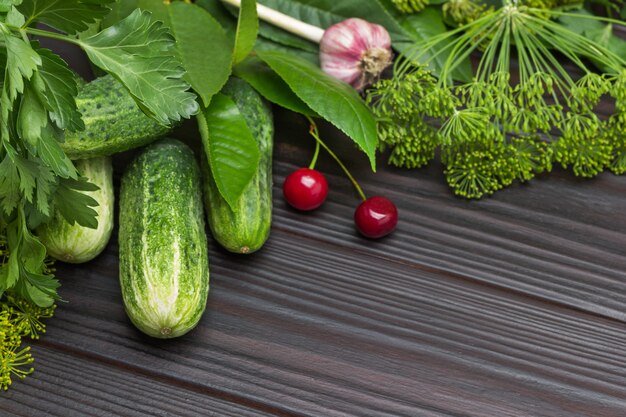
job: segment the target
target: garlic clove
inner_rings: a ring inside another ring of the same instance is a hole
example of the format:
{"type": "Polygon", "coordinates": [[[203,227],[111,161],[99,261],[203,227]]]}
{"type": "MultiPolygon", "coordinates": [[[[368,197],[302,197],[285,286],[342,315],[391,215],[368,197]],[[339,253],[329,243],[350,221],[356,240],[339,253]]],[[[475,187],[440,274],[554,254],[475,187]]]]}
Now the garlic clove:
{"type": "Polygon", "coordinates": [[[385,28],[358,18],[351,18],[327,28],[320,42],[320,61],[322,70],[332,76],[348,83],[359,91],[378,79],[383,70],[391,64],[393,55],[391,51],[391,37],[385,28]]]}

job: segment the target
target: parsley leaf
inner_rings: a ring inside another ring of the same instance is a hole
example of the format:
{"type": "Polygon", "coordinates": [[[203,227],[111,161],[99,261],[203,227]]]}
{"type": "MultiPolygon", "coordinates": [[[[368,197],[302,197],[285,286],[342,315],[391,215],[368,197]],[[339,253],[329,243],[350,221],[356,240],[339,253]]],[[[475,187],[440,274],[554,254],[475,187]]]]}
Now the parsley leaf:
{"type": "Polygon", "coordinates": [[[104,17],[111,10],[106,6],[114,2],[114,0],[23,0],[18,9],[26,18],[27,26],[34,22],[40,22],[48,25],[63,32],[73,34],[87,29],[89,23],[92,23],[104,17]]]}
{"type": "Polygon", "coordinates": [[[98,206],[98,201],[80,191],[97,191],[99,188],[93,184],[88,182],[83,176],[78,179],[61,179],[58,187],[54,195],[55,207],[70,225],[77,223],[82,226],[92,228],[97,228],[98,223],[96,217],[97,213],[92,207],[98,206]]]}
{"type": "Polygon", "coordinates": [[[0,13],[5,13],[11,10],[12,7],[21,4],[22,0],[0,0],[0,13]]]}
{"type": "Polygon", "coordinates": [[[75,98],[78,92],[77,82],[74,74],[60,57],[47,49],[39,48],[37,50],[42,62],[39,74],[45,86],[46,109],[50,112],[50,118],[56,124],[58,128],[73,131],[84,130],[84,125],[80,113],[77,109],[75,98]]]}
{"type": "Polygon", "coordinates": [[[136,10],[126,18],[92,37],[81,39],[77,42],[85,51],[92,62],[97,66],[114,75],[127,87],[142,109],[162,124],[167,125],[172,121],[179,121],[181,117],[188,118],[199,110],[194,94],[188,91],[189,86],[183,79],[184,71],[175,55],[174,42],[166,27],[160,22],[152,22],[150,12],[136,10]]]}
{"type": "Polygon", "coordinates": [[[4,42],[7,53],[6,66],[6,75],[4,88],[6,88],[8,93],[8,97],[11,103],[14,101],[18,93],[21,94],[24,90],[24,79],[30,79],[33,74],[42,63],[41,58],[31,47],[29,43],[18,37],[4,33],[4,42]]]}
{"type": "Polygon", "coordinates": [[[18,205],[20,201],[20,180],[16,165],[14,164],[9,155],[6,155],[0,164],[0,207],[5,213],[10,214],[18,205]]]}

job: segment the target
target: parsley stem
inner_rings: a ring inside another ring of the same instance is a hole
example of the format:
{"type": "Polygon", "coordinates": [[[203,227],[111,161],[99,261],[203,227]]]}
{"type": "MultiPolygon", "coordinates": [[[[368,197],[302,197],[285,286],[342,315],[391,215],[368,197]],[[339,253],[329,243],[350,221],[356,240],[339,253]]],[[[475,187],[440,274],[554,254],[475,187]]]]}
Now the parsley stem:
{"type": "Polygon", "coordinates": [[[24,29],[12,26],[7,25],[8,28],[14,31],[24,31],[29,34],[32,35],[44,37],[58,40],[71,43],[78,45],[81,45],[81,42],[77,39],[72,38],[66,35],[61,34],[49,31],[32,28],[29,27],[24,29]]]}

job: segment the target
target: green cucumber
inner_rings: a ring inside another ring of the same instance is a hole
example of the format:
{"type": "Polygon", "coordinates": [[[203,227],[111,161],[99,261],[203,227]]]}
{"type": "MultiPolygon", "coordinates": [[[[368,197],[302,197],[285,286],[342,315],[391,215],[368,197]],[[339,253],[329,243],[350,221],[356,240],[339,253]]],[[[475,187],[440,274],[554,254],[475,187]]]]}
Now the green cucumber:
{"type": "Polygon", "coordinates": [[[208,222],[214,238],[225,248],[232,252],[245,254],[254,252],[261,248],[269,236],[271,224],[272,210],[272,162],[273,140],[273,123],[271,111],[267,104],[251,86],[241,79],[231,78],[221,92],[230,97],[237,105],[258,143],[261,157],[258,171],[244,190],[234,208],[230,207],[219,191],[205,157],[202,161],[202,169],[204,180],[204,196],[208,222]]]}
{"type": "Polygon", "coordinates": [[[142,112],[140,108],[122,84],[110,75],[106,75],[81,86],[76,101],[78,109],[81,113],[85,126],[85,130],[77,132],[66,132],[65,139],[62,148],[70,159],[81,159],[112,155],[116,153],[146,145],[167,134],[172,128],[160,124],[142,112]]]}
{"type": "Polygon", "coordinates": [[[37,229],[40,240],[46,247],[49,255],[59,260],[70,263],[83,263],[93,259],[103,251],[110,238],[114,223],[113,215],[114,199],[112,162],[109,156],[89,159],[73,161],[80,174],[85,177],[92,183],[98,186],[100,190],[86,193],[95,199],[99,205],[94,208],[97,212],[98,227],[94,229],[81,226],[77,223],[70,225],[56,209],[50,221],[37,229]]]}
{"type": "Polygon", "coordinates": [[[195,327],[205,309],[209,290],[209,269],[207,242],[203,212],[199,169],[191,149],[178,140],[164,139],[146,147],[131,163],[122,177],[120,194],[119,246],[121,291],[126,312],[135,326],[148,335],[159,338],[170,338],[182,335],[195,327]]]}

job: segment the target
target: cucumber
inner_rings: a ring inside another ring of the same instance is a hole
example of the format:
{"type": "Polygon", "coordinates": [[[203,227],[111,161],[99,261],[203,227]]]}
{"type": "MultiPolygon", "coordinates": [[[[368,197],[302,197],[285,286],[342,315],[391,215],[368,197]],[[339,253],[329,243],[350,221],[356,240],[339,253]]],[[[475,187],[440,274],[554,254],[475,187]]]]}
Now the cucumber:
{"type": "Polygon", "coordinates": [[[273,122],[270,108],[253,88],[243,80],[232,77],[221,92],[230,97],[237,105],[258,143],[261,157],[258,171],[244,190],[235,207],[231,208],[221,195],[215,182],[205,156],[202,160],[202,166],[205,204],[209,226],[214,237],[224,248],[232,252],[245,254],[254,252],[261,248],[269,236],[271,224],[272,210],[272,163],[273,141],[273,122]]]}
{"type": "Polygon", "coordinates": [[[205,309],[209,288],[209,267],[207,241],[203,212],[199,169],[190,148],[177,140],[165,139],[150,145],[132,161],[122,178],[120,194],[119,246],[121,291],[126,312],[134,325],[148,335],[159,338],[170,338],[182,335],[195,327],[205,309]]]}
{"type": "Polygon", "coordinates": [[[106,75],[81,86],[76,101],[78,109],[81,113],[85,126],[85,130],[77,132],[66,132],[65,141],[61,146],[70,159],[83,159],[109,155],[146,145],[167,134],[172,128],[160,124],[146,115],[142,111],[122,84],[110,75],[106,75]]]}
{"type": "Polygon", "coordinates": [[[37,233],[40,239],[47,249],[49,255],[59,260],[70,263],[82,263],[92,260],[104,250],[110,238],[114,223],[113,215],[114,199],[112,162],[110,156],[73,161],[78,171],[101,190],[86,193],[97,201],[99,205],[94,208],[97,212],[98,227],[94,229],[81,226],[77,223],[70,225],[56,209],[50,221],[37,229],[37,233]]]}

